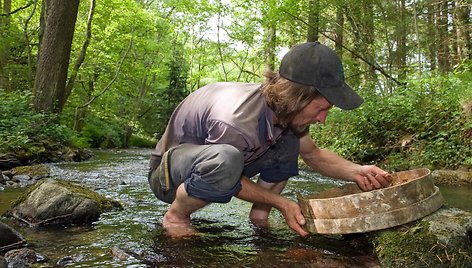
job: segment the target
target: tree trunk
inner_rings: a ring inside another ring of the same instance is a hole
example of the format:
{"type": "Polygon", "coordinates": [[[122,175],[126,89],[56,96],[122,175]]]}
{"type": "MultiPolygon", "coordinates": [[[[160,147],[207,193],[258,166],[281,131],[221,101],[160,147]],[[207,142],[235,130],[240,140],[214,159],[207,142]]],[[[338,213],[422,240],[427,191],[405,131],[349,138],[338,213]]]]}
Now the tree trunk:
{"type": "MultiPolygon", "coordinates": [[[[8,89],[10,88],[8,75],[5,70],[9,60],[10,55],[9,50],[10,52],[10,47],[8,42],[2,42],[0,45],[0,89],[8,89]]],[[[0,40],[6,40],[9,34],[10,20],[9,16],[0,16],[0,40]]],[[[3,7],[0,0],[0,6],[2,9],[3,14],[9,14],[11,11],[11,0],[3,0],[3,7]]]]}
{"type": "MultiPolygon", "coordinates": [[[[376,83],[377,79],[375,71],[376,69],[373,64],[375,61],[374,52],[375,54],[374,38],[375,38],[374,34],[373,11],[373,0],[363,0],[360,2],[350,2],[350,12],[347,16],[353,30],[354,37],[356,38],[356,52],[362,56],[365,60],[365,62],[372,63],[365,65],[359,60],[360,68],[362,68],[362,73],[366,73],[368,75],[364,75],[363,79],[359,81],[361,85],[365,85],[368,83],[376,83]]],[[[366,86],[366,88],[370,88],[373,90],[372,86],[366,86]]]]}
{"type": "Polygon", "coordinates": [[[397,9],[398,11],[398,20],[396,33],[397,40],[396,60],[396,65],[398,73],[398,80],[405,81],[407,72],[406,67],[406,45],[407,31],[406,13],[405,0],[399,0],[397,9]]]}
{"type": "Polygon", "coordinates": [[[131,145],[130,144],[131,138],[134,132],[134,126],[136,121],[140,115],[142,110],[143,110],[144,99],[146,95],[149,88],[148,81],[148,74],[144,74],[144,76],[141,80],[141,82],[138,87],[139,94],[135,99],[132,111],[131,110],[131,115],[128,119],[127,125],[125,127],[125,136],[124,147],[127,148],[131,145]]]}
{"type": "Polygon", "coordinates": [[[336,12],[336,17],[335,38],[335,50],[339,57],[342,59],[343,49],[344,29],[344,7],[341,5],[337,7],[336,12]]]}
{"type": "Polygon", "coordinates": [[[422,37],[420,36],[418,22],[418,13],[417,9],[416,0],[413,0],[413,8],[414,22],[414,26],[416,38],[417,53],[416,51],[418,64],[418,70],[421,77],[422,74],[423,67],[422,58],[421,41],[422,37]]]}
{"type": "Polygon", "coordinates": [[[265,51],[266,55],[266,62],[265,60],[266,66],[266,70],[274,71],[275,69],[275,60],[276,54],[275,49],[276,51],[276,29],[275,25],[270,25],[266,30],[266,47],[265,51]]]}
{"type": "MultiPolygon", "coordinates": [[[[80,132],[83,128],[85,124],[85,118],[87,114],[87,107],[82,108],[76,107],[75,111],[74,120],[74,124],[73,129],[78,132],[80,132]]],[[[95,91],[95,83],[98,79],[99,75],[97,70],[95,70],[93,74],[89,76],[88,82],[88,86],[84,88],[85,94],[88,101],[92,99],[93,97],[92,95],[95,91]]]]}
{"type": "MultiPolygon", "coordinates": [[[[40,20],[40,26],[38,34],[38,51],[40,51],[46,25],[46,17],[48,13],[47,11],[46,0],[43,0],[41,5],[40,20]]],[[[39,57],[37,57],[37,62],[39,59],[39,57]]]]}
{"type": "Polygon", "coordinates": [[[32,50],[31,46],[32,46],[29,33],[28,34],[28,29],[29,23],[33,17],[36,12],[37,2],[37,0],[34,0],[32,10],[30,14],[26,20],[24,26],[24,34],[26,46],[27,54],[27,63],[28,71],[27,80],[28,86],[29,88],[33,88],[33,78],[33,61],[32,63],[33,55],[32,50]]]}
{"type": "Polygon", "coordinates": [[[275,69],[276,50],[277,42],[277,25],[279,17],[277,13],[277,1],[273,0],[268,0],[263,7],[262,11],[263,17],[263,21],[262,25],[264,29],[264,52],[265,59],[264,61],[266,71],[274,71],[275,69]]]}
{"type": "Polygon", "coordinates": [[[467,3],[467,1],[459,1],[454,1],[453,19],[453,23],[456,36],[455,44],[456,48],[457,58],[457,62],[459,63],[467,59],[471,59],[472,49],[472,38],[470,34],[471,28],[471,24],[469,16],[471,12],[471,7],[467,3]]]}
{"type": "Polygon", "coordinates": [[[438,64],[439,70],[443,73],[450,71],[451,64],[450,61],[449,40],[448,27],[448,16],[449,16],[447,0],[440,0],[438,4],[436,11],[436,25],[438,34],[437,39],[438,44],[439,42],[438,53],[438,64]]]}
{"type": "Polygon", "coordinates": [[[319,37],[320,23],[319,16],[320,16],[319,12],[320,6],[319,0],[309,0],[308,23],[310,26],[308,27],[307,36],[307,41],[310,42],[318,41],[319,37]]]}
{"type": "Polygon", "coordinates": [[[433,71],[437,68],[437,43],[434,38],[438,36],[437,32],[436,23],[435,17],[437,13],[436,10],[437,6],[434,3],[435,0],[430,0],[427,5],[427,30],[428,34],[426,39],[428,46],[428,52],[429,64],[430,64],[429,68],[432,72],[433,71]]]}
{"type": "MultiPolygon", "coordinates": [[[[364,46],[365,52],[364,54],[369,61],[370,62],[375,62],[375,35],[374,12],[374,5],[373,0],[363,0],[363,26],[364,46]]],[[[377,77],[374,66],[368,64],[367,68],[368,68],[369,79],[372,83],[377,81],[377,77]]]]}
{"type": "Polygon", "coordinates": [[[60,114],[63,106],[66,100],[65,89],[72,42],[79,3],[79,0],[62,1],[60,0],[44,0],[46,10],[44,34],[41,45],[38,57],[38,62],[33,93],[33,105],[35,110],[54,112],[60,114]]]}
{"type": "Polygon", "coordinates": [[[222,15],[223,9],[221,1],[219,1],[218,8],[218,12],[217,31],[217,35],[218,51],[220,59],[220,62],[222,69],[224,77],[224,81],[228,81],[228,75],[225,66],[225,64],[222,49],[222,43],[220,39],[220,35],[222,20],[222,15]]]}

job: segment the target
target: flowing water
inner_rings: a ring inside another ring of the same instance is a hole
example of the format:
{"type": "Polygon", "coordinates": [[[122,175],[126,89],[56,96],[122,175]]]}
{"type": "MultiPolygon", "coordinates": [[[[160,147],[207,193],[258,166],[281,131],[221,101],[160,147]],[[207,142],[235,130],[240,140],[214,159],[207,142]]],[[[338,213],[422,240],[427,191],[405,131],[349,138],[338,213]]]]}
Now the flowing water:
{"type": "MultiPolygon", "coordinates": [[[[11,223],[26,239],[30,247],[46,258],[46,265],[53,266],[84,267],[376,267],[378,263],[363,235],[338,236],[312,235],[307,238],[301,238],[287,227],[281,214],[274,210],[270,217],[270,227],[266,229],[257,228],[248,221],[248,215],[250,204],[235,198],[228,204],[212,204],[195,213],[192,218],[192,223],[200,235],[195,237],[177,240],[167,237],[160,224],[168,205],[155,198],[147,184],[147,168],[150,150],[97,151],[90,161],[75,163],[61,163],[51,165],[51,176],[84,184],[106,196],[122,202],[124,209],[104,213],[97,222],[87,226],[75,226],[64,228],[27,228],[11,223]]],[[[294,201],[297,193],[304,195],[342,184],[335,181],[302,171],[300,175],[290,180],[283,194],[294,201]]],[[[456,207],[466,203],[468,207],[461,207],[471,211],[470,202],[464,202],[472,192],[472,188],[464,187],[465,192],[457,194],[457,189],[447,189],[446,200],[456,207]]],[[[0,193],[0,213],[3,213],[20,190],[16,189],[7,189],[0,193]]]]}

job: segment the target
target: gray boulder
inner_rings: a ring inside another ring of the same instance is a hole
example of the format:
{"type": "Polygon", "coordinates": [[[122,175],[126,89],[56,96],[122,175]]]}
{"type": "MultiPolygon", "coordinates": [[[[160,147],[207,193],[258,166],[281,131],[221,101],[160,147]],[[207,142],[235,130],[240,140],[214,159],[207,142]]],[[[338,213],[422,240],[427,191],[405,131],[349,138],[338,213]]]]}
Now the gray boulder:
{"type": "Polygon", "coordinates": [[[95,192],[85,187],[68,182],[59,180],[46,179],[40,181],[18,198],[12,208],[7,211],[5,216],[9,217],[13,217],[31,226],[55,225],[84,224],[90,223],[97,220],[102,212],[115,208],[122,208],[121,203],[102,196],[95,192]]]}

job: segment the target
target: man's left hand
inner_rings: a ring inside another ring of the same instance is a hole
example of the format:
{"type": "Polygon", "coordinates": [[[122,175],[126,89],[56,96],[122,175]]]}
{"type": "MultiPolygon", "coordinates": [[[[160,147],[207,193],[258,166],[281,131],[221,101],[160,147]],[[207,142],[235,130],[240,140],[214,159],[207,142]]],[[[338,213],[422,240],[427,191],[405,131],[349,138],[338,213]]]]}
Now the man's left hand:
{"type": "Polygon", "coordinates": [[[381,169],[374,165],[362,165],[355,176],[355,180],[359,187],[364,191],[369,191],[386,187],[390,186],[392,179],[392,175],[387,172],[381,169]]]}

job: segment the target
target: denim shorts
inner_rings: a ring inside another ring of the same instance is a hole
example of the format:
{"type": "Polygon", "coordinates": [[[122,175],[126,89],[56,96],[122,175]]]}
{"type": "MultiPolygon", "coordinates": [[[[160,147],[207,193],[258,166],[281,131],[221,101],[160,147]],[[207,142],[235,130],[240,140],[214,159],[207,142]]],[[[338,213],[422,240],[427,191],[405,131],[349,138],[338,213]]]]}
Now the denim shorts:
{"type": "Polygon", "coordinates": [[[300,146],[299,138],[289,131],[285,131],[273,146],[259,158],[245,167],[243,171],[243,175],[250,178],[258,174],[259,174],[261,179],[270,183],[274,183],[289,179],[289,178],[299,174],[298,163],[298,158],[300,146]]]}
{"type": "Polygon", "coordinates": [[[168,150],[163,156],[160,164],[156,169],[149,172],[148,180],[153,193],[161,200],[168,203],[172,203],[178,186],[183,183],[188,195],[211,203],[226,203],[241,190],[240,179],[242,175],[251,178],[258,174],[262,180],[272,183],[280,182],[298,174],[299,139],[291,131],[282,135],[273,146],[259,158],[245,166],[242,153],[233,146],[225,144],[202,145],[188,144],[182,144],[168,150]]]}

